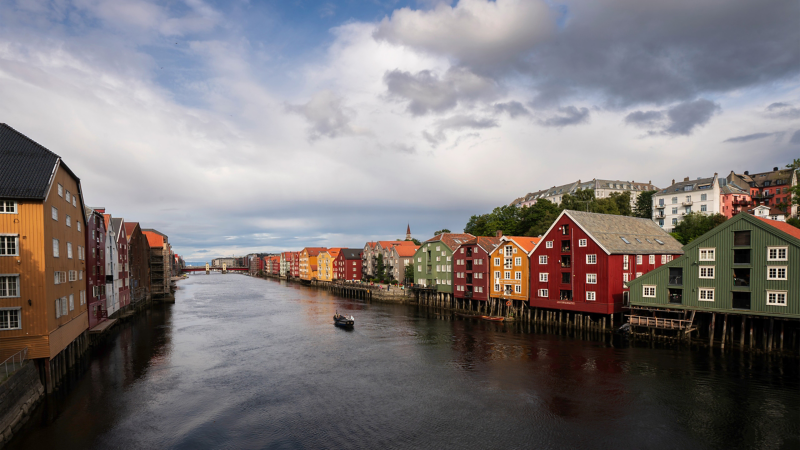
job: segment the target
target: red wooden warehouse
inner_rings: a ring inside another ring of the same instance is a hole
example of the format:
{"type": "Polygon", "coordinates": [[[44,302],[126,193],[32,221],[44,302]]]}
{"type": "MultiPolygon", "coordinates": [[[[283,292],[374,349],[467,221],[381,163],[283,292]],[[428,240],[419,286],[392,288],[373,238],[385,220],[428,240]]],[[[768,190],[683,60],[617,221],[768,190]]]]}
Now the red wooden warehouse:
{"type": "Polygon", "coordinates": [[[472,300],[485,301],[489,298],[491,282],[491,267],[489,255],[500,243],[500,238],[479,236],[470,239],[456,248],[452,259],[455,260],[453,281],[455,298],[461,300],[472,300]]]}
{"type": "Polygon", "coordinates": [[[86,223],[85,232],[86,246],[85,250],[87,298],[89,317],[89,325],[90,329],[108,318],[105,290],[106,285],[105,268],[105,237],[106,229],[103,214],[96,210],[86,207],[86,223]]]}
{"type": "Polygon", "coordinates": [[[334,279],[339,280],[353,281],[354,280],[359,281],[362,277],[362,258],[363,250],[359,248],[347,249],[349,248],[343,248],[339,253],[333,263],[334,273],[334,279]]]}
{"type": "Polygon", "coordinates": [[[621,312],[628,291],[625,283],[664,264],[683,253],[681,244],[650,219],[572,211],[564,210],[533,250],[530,257],[530,307],[546,308],[590,313],[611,314],[621,312]]]}

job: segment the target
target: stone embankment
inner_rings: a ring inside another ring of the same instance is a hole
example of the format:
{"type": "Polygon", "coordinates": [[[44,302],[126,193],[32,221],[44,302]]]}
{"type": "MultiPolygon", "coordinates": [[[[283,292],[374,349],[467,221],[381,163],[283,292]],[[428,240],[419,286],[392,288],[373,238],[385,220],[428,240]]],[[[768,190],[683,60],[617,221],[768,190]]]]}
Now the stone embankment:
{"type": "Polygon", "coordinates": [[[9,377],[0,387],[0,430],[2,434],[0,438],[0,448],[5,445],[29,418],[32,412],[44,396],[45,390],[33,361],[26,361],[24,365],[9,377]]]}

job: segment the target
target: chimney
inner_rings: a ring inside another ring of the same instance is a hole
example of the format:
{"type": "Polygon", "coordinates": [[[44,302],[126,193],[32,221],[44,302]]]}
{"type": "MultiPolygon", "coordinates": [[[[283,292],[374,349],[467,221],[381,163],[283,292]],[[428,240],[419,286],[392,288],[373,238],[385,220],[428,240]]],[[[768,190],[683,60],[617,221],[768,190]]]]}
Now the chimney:
{"type": "Polygon", "coordinates": [[[496,232],[496,236],[497,238],[501,238],[503,235],[503,234],[502,230],[497,230],[496,232]]]}
{"type": "Polygon", "coordinates": [[[675,179],[672,179],[672,185],[676,184],[675,183],[675,179]]]}
{"type": "Polygon", "coordinates": [[[688,177],[685,177],[684,181],[686,182],[690,181],[690,177],[686,176],[688,177]]]}
{"type": "Polygon", "coordinates": [[[744,171],[744,175],[749,175],[749,171],[744,171]]]}
{"type": "Polygon", "coordinates": [[[778,171],[779,168],[778,167],[774,167],[773,170],[774,171],[778,171]]]}

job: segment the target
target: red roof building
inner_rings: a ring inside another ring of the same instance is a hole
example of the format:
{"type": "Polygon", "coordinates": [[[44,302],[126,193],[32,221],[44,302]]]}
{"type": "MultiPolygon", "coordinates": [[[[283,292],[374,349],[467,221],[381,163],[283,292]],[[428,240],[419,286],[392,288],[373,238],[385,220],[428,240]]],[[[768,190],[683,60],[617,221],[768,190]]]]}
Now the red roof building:
{"type": "Polygon", "coordinates": [[[491,266],[489,258],[490,253],[500,244],[500,238],[479,236],[470,239],[456,248],[453,258],[454,262],[454,298],[461,300],[472,300],[487,301],[489,298],[491,282],[490,270],[491,266]]]}
{"type": "Polygon", "coordinates": [[[86,208],[86,225],[85,229],[86,249],[86,270],[87,298],[89,317],[89,325],[90,329],[108,318],[108,312],[106,304],[105,263],[105,240],[106,228],[102,213],[97,210],[86,208]]]}
{"type": "Polygon", "coordinates": [[[342,248],[337,256],[334,260],[334,278],[338,280],[355,281],[360,281],[362,278],[362,249],[354,249],[342,248]]]}

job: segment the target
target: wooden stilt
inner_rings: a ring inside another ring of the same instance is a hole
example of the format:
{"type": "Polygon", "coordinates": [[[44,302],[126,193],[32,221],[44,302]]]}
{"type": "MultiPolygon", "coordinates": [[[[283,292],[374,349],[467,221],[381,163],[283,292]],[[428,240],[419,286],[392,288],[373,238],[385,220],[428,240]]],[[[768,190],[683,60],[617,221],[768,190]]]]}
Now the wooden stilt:
{"type": "Polygon", "coordinates": [[[780,341],[780,350],[783,350],[784,342],[784,321],[781,321],[780,341]]]}
{"type": "Polygon", "coordinates": [[[750,326],[750,349],[753,349],[754,347],[754,322],[751,317],[750,326]]]}
{"type": "Polygon", "coordinates": [[[715,319],[716,313],[712,313],[711,324],[710,322],[709,339],[709,346],[713,346],[715,327],[715,319]]]}
{"type": "Polygon", "coordinates": [[[769,327],[769,336],[768,351],[772,351],[773,349],[774,335],[774,318],[770,318],[769,327]]]}
{"type": "Polygon", "coordinates": [[[744,350],[745,342],[746,322],[746,316],[742,315],[742,320],[740,334],[740,348],[744,350]]]}

